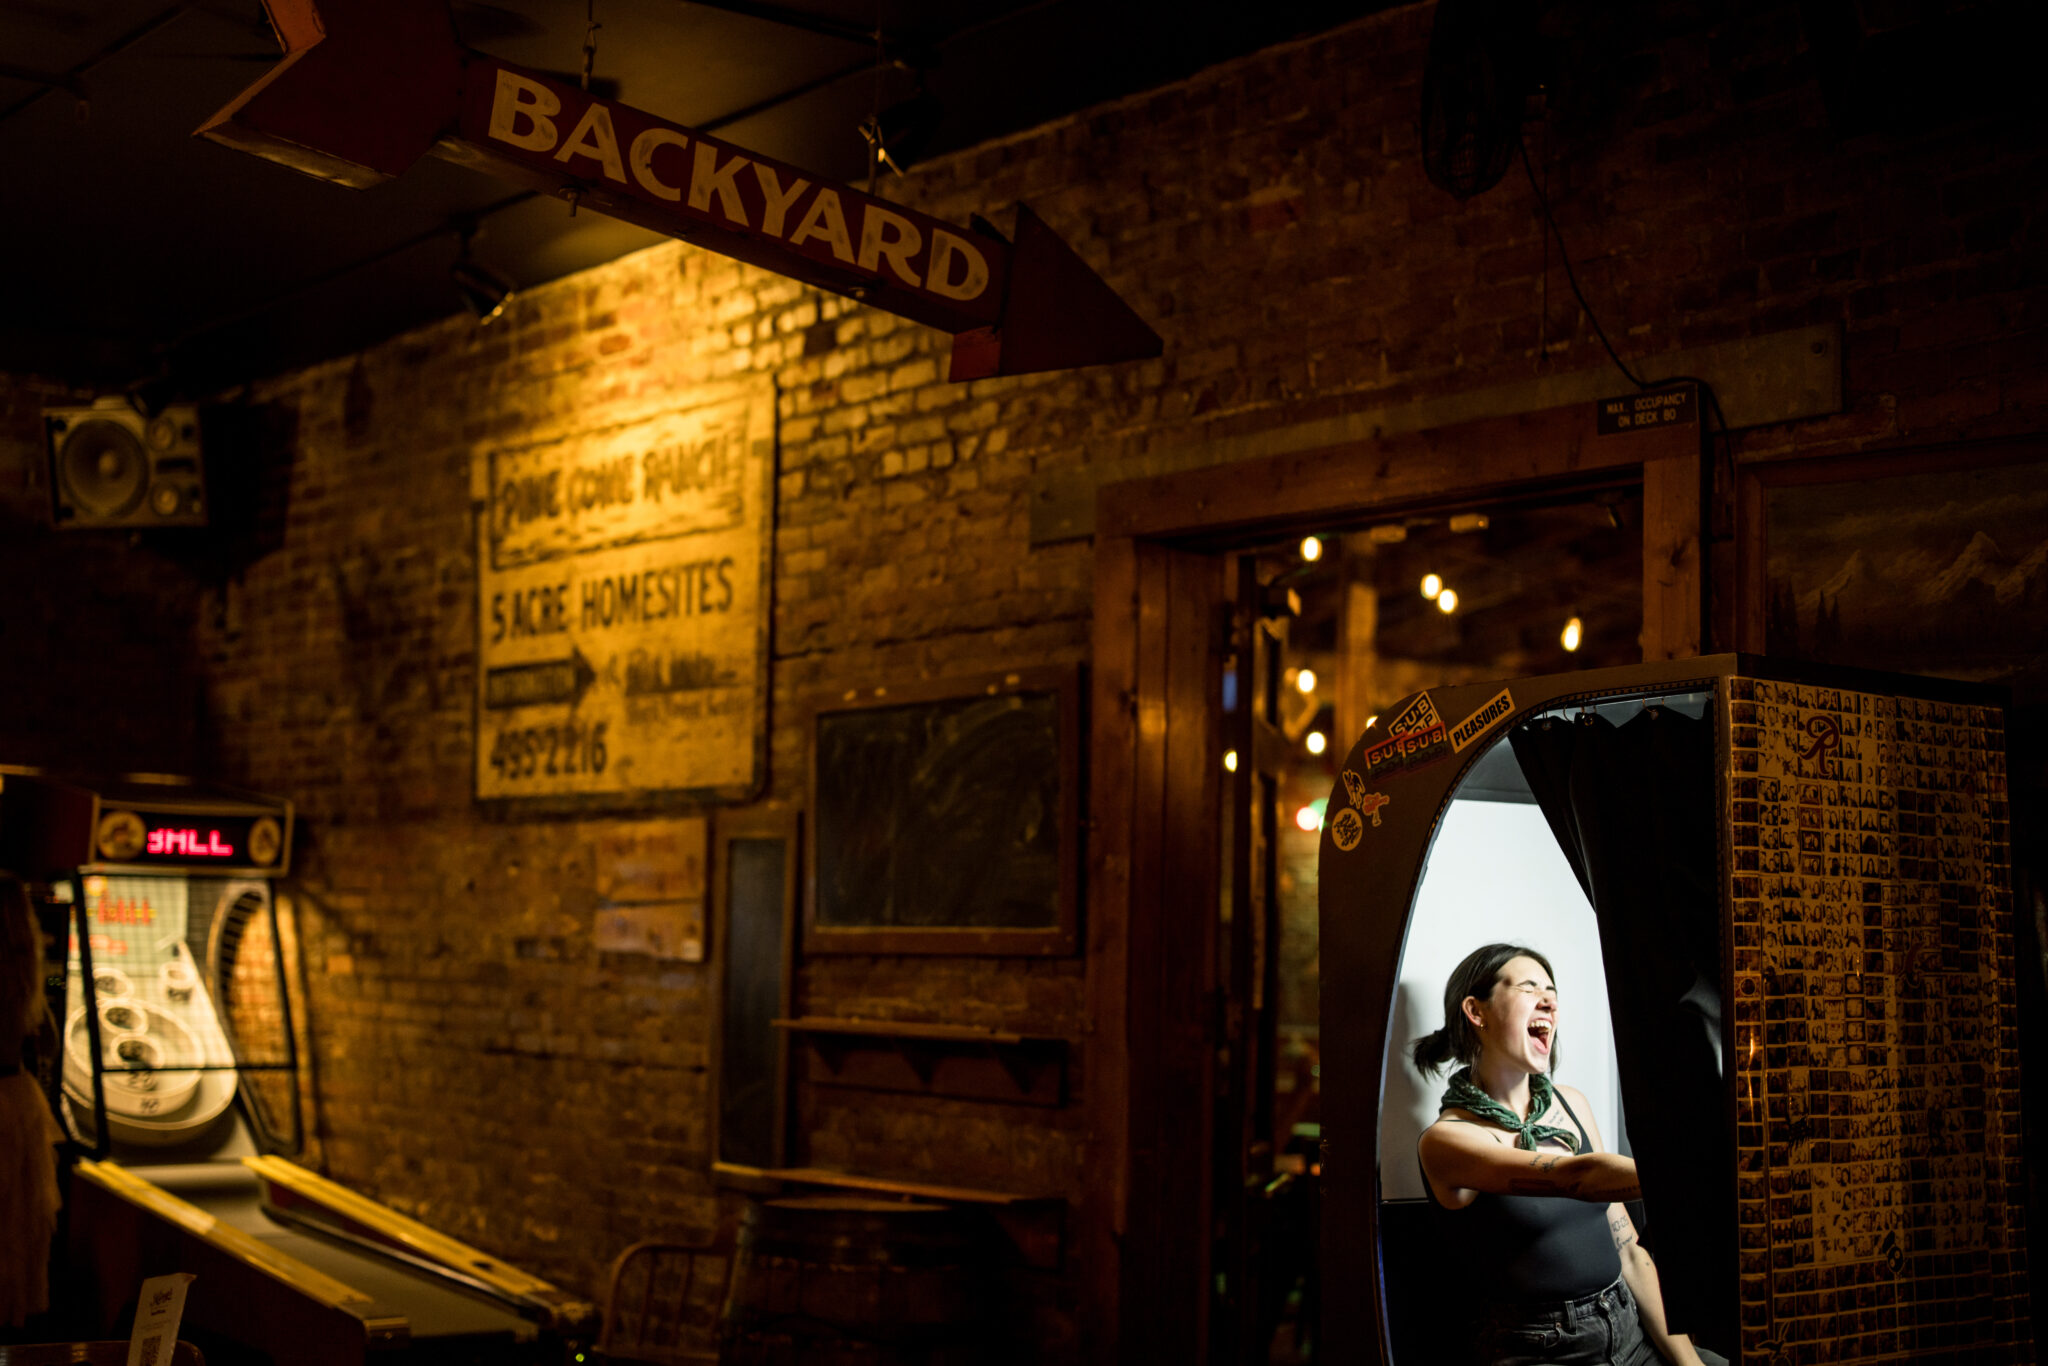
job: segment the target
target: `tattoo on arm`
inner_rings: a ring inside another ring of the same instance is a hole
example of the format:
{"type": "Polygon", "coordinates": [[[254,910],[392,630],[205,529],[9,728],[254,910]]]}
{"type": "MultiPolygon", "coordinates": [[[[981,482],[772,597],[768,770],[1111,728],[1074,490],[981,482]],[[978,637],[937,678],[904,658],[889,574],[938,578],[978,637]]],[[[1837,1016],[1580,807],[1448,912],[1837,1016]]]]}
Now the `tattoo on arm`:
{"type": "Polygon", "coordinates": [[[1630,1221],[1624,1216],[1609,1219],[1610,1232],[1617,1252],[1624,1250],[1631,1243],[1635,1241],[1635,1234],[1630,1221]]]}
{"type": "MultiPolygon", "coordinates": [[[[1510,1194],[1529,1195],[1556,1194],[1556,1184],[1552,1181],[1520,1177],[1509,1179],[1510,1194]]],[[[1539,1153],[1530,1160],[1529,1167],[1537,1172],[1547,1174],[1553,1171],[1561,1159],[1561,1155],[1548,1155],[1539,1153]]]]}

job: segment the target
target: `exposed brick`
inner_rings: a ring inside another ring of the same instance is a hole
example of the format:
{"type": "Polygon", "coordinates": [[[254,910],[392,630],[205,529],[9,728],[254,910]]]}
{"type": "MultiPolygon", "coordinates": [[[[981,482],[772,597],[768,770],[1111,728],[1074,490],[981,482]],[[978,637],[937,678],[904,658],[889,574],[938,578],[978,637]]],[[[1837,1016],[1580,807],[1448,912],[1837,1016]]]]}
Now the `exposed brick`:
{"type": "MultiPolygon", "coordinates": [[[[1521,174],[1463,205],[1424,180],[1414,124],[1430,9],[1407,6],[920,167],[891,193],[953,220],[1025,197],[1162,332],[1163,358],[1093,371],[944,384],[945,340],[913,323],[675,243],[522,294],[501,326],[456,319],[253,388],[297,421],[260,552],[220,580],[125,538],[47,532],[39,408],[72,395],[30,378],[0,378],[0,575],[66,588],[0,595],[3,763],[85,754],[113,766],[203,770],[296,800],[308,842],[300,866],[325,1161],[336,1176],[589,1294],[610,1256],[634,1238],[703,1230],[736,1217],[706,1173],[713,970],[593,952],[590,847],[606,820],[486,821],[470,803],[477,632],[469,459],[478,445],[574,432],[578,413],[629,400],[658,405],[718,375],[772,376],[779,394],[769,797],[801,800],[808,766],[801,700],[818,690],[1087,657],[1092,565],[1086,544],[1028,547],[1032,477],[1605,362],[1554,258],[1543,320],[1545,249],[1521,174]],[[62,665],[82,630],[128,684],[62,665]],[[48,729],[89,697],[95,728],[48,729]]],[[[1979,127],[1841,140],[1826,125],[1795,5],[1657,7],[1560,35],[1585,57],[1581,108],[1556,108],[1550,192],[1591,309],[1631,357],[1820,321],[1847,321],[1847,412],[1742,437],[1745,459],[2039,428],[2048,304],[2041,155],[2023,130],[1979,127]]],[[[1080,1192],[1092,1141],[1078,1106],[1036,1112],[799,1090],[796,1131],[809,1160],[958,1183],[1080,1192]]],[[[1079,1038],[1090,1033],[1086,961],[808,957],[799,968],[799,1010],[938,1018],[1079,1038]]],[[[1098,1266],[1034,1280],[1042,1360],[1079,1339],[1073,1303],[1098,1266]]]]}

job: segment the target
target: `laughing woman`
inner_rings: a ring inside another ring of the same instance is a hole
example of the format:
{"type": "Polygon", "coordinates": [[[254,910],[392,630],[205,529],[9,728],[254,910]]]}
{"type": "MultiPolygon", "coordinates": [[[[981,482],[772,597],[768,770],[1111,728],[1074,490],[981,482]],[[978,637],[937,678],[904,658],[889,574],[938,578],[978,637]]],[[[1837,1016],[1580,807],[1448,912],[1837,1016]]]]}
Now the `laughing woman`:
{"type": "Polygon", "coordinates": [[[1606,1152],[1583,1094],[1553,1081],[1560,1003],[1548,960],[1530,948],[1495,943],[1474,951],[1457,966],[1445,988],[1445,1026],[1414,1044],[1417,1069],[1429,1075],[1457,1061],[1438,1118],[1418,1140],[1425,1184],[1464,1260],[1462,1282],[1475,1288],[1481,1300],[1470,1360],[1492,1366],[1526,1363],[1577,1363],[1630,1366],[1660,1361],[1693,1366],[1701,1360],[1687,1338],[1667,1332],[1657,1274],[1621,1202],[1639,1197],[1634,1159],[1606,1152]]]}

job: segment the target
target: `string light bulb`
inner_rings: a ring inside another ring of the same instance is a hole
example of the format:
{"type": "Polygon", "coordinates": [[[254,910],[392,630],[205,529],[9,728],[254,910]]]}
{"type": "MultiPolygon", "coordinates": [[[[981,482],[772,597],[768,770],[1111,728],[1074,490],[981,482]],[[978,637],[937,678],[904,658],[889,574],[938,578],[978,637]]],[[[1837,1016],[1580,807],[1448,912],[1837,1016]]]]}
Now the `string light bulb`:
{"type": "Polygon", "coordinates": [[[1308,752],[1313,755],[1322,755],[1327,748],[1327,737],[1322,731],[1312,731],[1307,734],[1305,742],[1308,752]]]}
{"type": "Polygon", "coordinates": [[[1302,694],[1312,694],[1316,689],[1318,680],[1314,671],[1308,668],[1300,668],[1296,676],[1296,686],[1302,694]]]}
{"type": "Polygon", "coordinates": [[[1456,610],[1459,600],[1456,591],[1449,588],[1443,588],[1436,596],[1436,603],[1440,611],[1446,614],[1450,614],[1456,610]]]}
{"type": "Polygon", "coordinates": [[[1560,641],[1566,652],[1575,652],[1582,644],[1583,626],[1580,617],[1574,616],[1569,619],[1561,632],[1560,641]]]}
{"type": "Polygon", "coordinates": [[[1235,773],[1238,766],[1238,753],[1233,749],[1226,752],[1223,758],[1223,765],[1227,773],[1235,773]]]}
{"type": "Polygon", "coordinates": [[[1444,587],[1442,578],[1433,572],[1425,575],[1421,581],[1420,590],[1424,598],[1433,600],[1438,598],[1444,587]]]}
{"type": "Polygon", "coordinates": [[[1300,545],[1300,556],[1306,562],[1317,562],[1323,555],[1323,543],[1319,537],[1311,535],[1303,539],[1300,545]]]}

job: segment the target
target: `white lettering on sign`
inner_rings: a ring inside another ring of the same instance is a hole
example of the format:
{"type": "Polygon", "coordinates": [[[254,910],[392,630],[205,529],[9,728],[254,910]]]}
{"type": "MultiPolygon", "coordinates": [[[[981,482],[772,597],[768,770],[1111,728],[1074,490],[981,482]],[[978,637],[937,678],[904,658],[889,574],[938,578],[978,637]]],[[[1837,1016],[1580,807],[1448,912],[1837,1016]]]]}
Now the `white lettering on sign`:
{"type": "Polygon", "coordinates": [[[641,187],[658,198],[673,202],[679,201],[682,193],[680,187],[660,179],[654,172],[653,155],[662,146],[681,148],[688,146],[688,138],[669,129],[657,127],[644,131],[634,139],[629,156],[633,177],[641,187]]]}
{"type": "Polygon", "coordinates": [[[560,99],[546,87],[507,69],[498,68],[495,96],[488,133],[492,138],[528,151],[548,152],[553,149],[557,136],[557,129],[551,118],[562,110],[560,99]]]}
{"type": "Polygon", "coordinates": [[[592,103],[555,155],[555,160],[567,163],[572,157],[583,156],[597,160],[608,179],[624,184],[626,176],[610,114],[602,103],[592,103]]]}
{"type": "Polygon", "coordinates": [[[934,232],[931,262],[925,283],[928,289],[949,298],[965,300],[977,297],[986,289],[988,282],[988,262],[980,251],[957,234],[940,229],[934,232]],[[960,279],[952,278],[956,261],[960,267],[960,279]]]}
{"type": "Polygon", "coordinates": [[[723,229],[773,239],[805,257],[847,266],[922,293],[984,323],[994,323],[1002,304],[989,248],[928,218],[845,188],[824,184],[705,136],[654,122],[651,115],[479,60],[471,70],[489,73],[487,106],[480,86],[465,95],[463,135],[524,155],[513,159],[529,165],[536,156],[554,174],[618,186],[624,191],[723,229]]]}
{"type": "Polygon", "coordinates": [[[851,242],[837,193],[828,188],[821,189],[790,241],[792,245],[800,246],[812,240],[821,240],[829,245],[834,255],[843,262],[850,263],[854,260],[851,242]]]}
{"type": "Polygon", "coordinates": [[[922,234],[908,219],[869,203],[864,209],[858,264],[863,270],[878,271],[880,260],[887,259],[892,271],[907,284],[921,285],[922,281],[910,263],[910,258],[923,247],[922,234]]]}
{"type": "Polygon", "coordinates": [[[743,227],[749,226],[737,179],[738,171],[749,163],[749,158],[735,154],[721,166],[717,163],[717,149],[700,139],[694,150],[694,164],[689,193],[689,207],[708,212],[714,194],[718,199],[720,212],[726,219],[743,227]]]}
{"type": "Polygon", "coordinates": [[[788,209],[811,183],[806,179],[796,178],[785,191],[774,169],[756,161],[754,169],[765,199],[761,230],[773,236],[781,236],[788,209]]]}

